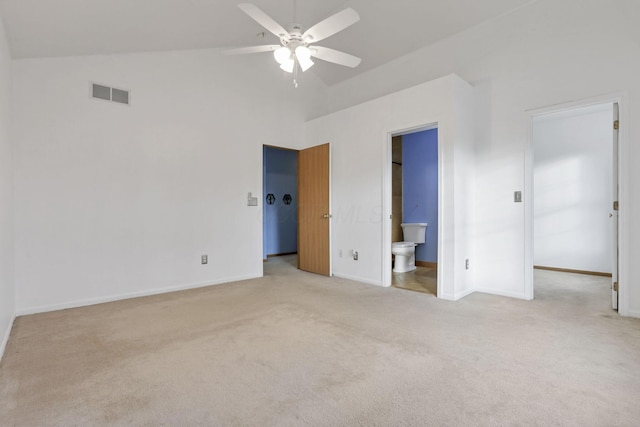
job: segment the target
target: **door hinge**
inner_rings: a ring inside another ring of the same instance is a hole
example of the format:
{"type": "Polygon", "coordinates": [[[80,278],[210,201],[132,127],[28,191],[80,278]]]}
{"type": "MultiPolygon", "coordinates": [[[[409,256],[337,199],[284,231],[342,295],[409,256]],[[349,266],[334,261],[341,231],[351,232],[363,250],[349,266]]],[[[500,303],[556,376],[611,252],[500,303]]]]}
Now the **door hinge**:
{"type": "Polygon", "coordinates": [[[613,290],[616,292],[618,292],[618,288],[619,288],[618,282],[614,282],[613,285],[613,290]]]}
{"type": "Polygon", "coordinates": [[[614,201],[613,204],[613,210],[618,211],[619,209],[619,203],[618,201],[614,201]]]}
{"type": "Polygon", "coordinates": [[[619,120],[615,120],[613,123],[613,126],[614,130],[619,130],[619,120]]]}

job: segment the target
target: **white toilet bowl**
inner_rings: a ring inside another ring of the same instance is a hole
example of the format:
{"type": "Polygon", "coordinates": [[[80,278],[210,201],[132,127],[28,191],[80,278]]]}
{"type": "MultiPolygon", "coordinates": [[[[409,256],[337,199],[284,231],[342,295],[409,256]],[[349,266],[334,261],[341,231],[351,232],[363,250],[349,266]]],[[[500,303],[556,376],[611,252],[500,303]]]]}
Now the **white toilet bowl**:
{"type": "Polygon", "coordinates": [[[425,239],[426,229],[428,225],[427,223],[402,223],[403,236],[405,241],[392,243],[392,253],[395,257],[393,272],[399,273],[403,273],[415,270],[416,269],[415,260],[415,252],[417,244],[425,244],[425,239]]]}
{"type": "Polygon", "coordinates": [[[402,273],[412,271],[416,269],[415,262],[415,250],[416,244],[412,242],[396,242],[392,244],[392,253],[395,257],[393,272],[402,273]]]}

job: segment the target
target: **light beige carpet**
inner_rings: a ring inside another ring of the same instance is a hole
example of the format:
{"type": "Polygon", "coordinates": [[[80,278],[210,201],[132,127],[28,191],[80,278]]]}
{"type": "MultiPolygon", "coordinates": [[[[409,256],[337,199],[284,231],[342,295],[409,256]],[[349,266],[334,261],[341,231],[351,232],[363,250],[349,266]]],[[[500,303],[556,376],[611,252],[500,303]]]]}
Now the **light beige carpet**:
{"type": "Polygon", "coordinates": [[[458,302],[441,301],[427,294],[373,286],[298,272],[289,266],[293,258],[268,261],[263,279],[17,318],[0,371],[0,426],[305,426],[554,425],[589,426],[638,425],[640,418],[640,320],[620,318],[608,308],[608,288],[606,279],[537,271],[536,301],[528,302],[475,293],[458,302]]]}

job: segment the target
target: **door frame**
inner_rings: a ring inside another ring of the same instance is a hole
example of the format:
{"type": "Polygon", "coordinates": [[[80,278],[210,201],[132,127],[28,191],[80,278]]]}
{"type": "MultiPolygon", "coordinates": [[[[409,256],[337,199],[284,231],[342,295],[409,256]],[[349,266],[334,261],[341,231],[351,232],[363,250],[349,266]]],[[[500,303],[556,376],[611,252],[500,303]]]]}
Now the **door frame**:
{"type": "MultiPolygon", "coordinates": [[[[382,272],[383,286],[390,287],[392,283],[391,222],[392,206],[392,138],[395,136],[408,134],[435,129],[439,129],[439,125],[438,121],[432,121],[413,126],[387,131],[385,131],[385,139],[383,159],[383,209],[382,234],[383,238],[382,263],[382,272]]],[[[442,234],[443,202],[443,151],[442,140],[438,131],[438,227],[437,234],[438,260],[438,268],[444,267],[443,258],[444,253],[441,236],[442,234]]],[[[438,272],[437,277],[437,298],[443,294],[441,276],[438,272]]]]}
{"type": "Polygon", "coordinates": [[[525,169],[524,184],[524,198],[529,197],[530,202],[524,204],[524,282],[526,299],[534,299],[534,246],[534,209],[533,202],[534,186],[533,182],[534,168],[533,139],[534,118],[537,116],[601,104],[617,103],[619,107],[619,118],[620,122],[618,146],[618,175],[619,191],[618,198],[621,208],[618,212],[618,249],[619,253],[618,264],[619,289],[618,294],[618,314],[625,316],[629,315],[628,287],[629,269],[629,244],[627,208],[628,192],[628,176],[630,161],[628,154],[629,150],[626,132],[628,120],[627,93],[621,92],[528,110],[529,130],[524,156],[525,169]]]}

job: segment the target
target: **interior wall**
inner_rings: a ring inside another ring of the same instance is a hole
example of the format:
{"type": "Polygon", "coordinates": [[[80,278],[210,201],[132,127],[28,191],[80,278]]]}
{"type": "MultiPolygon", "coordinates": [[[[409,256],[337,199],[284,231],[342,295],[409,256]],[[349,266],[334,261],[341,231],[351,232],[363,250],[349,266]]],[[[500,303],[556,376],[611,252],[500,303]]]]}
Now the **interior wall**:
{"type": "Polygon", "coordinates": [[[272,147],[264,147],[265,153],[265,187],[263,200],[265,216],[264,234],[265,238],[265,256],[295,253],[297,252],[298,203],[297,176],[297,163],[298,155],[297,151],[280,149],[272,147]],[[273,193],[275,200],[271,205],[266,203],[266,196],[273,193]],[[291,202],[288,206],[284,201],[284,195],[291,195],[291,202]]]}
{"type": "MultiPolygon", "coordinates": [[[[475,87],[479,95],[476,111],[475,183],[474,257],[470,261],[479,290],[527,299],[525,257],[525,210],[532,195],[524,194],[524,203],[514,203],[513,192],[524,189],[526,168],[525,161],[532,126],[530,110],[587,99],[607,94],[623,94],[621,138],[629,143],[621,146],[621,203],[620,220],[628,232],[622,239],[622,257],[631,260],[640,258],[640,206],[640,169],[631,167],[632,159],[640,158],[640,145],[635,143],[640,134],[640,57],[640,31],[635,18],[640,14],[640,3],[630,0],[614,0],[606,2],[595,0],[567,0],[563,1],[539,0],[519,10],[443,40],[349,80],[333,86],[329,89],[330,110],[336,111],[455,72],[475,87]]],[[[640,316],[640,270],[621,271],[621,287],[628,297],[629,307],[621,306],[621,314],[640,316]]],[[[354,230],[346,239],[359,236],[354,230]]]]}
{"type": "Polygon", "coordinates": [[[0,360],[3,355],[15,314],[14,256],[13,255],[13,163],[12,142],[9,128],[10,124],[11,80],[10,57],[3,23],[0,18],[0,360]]]}
{"type": "Polygon", "coordinates": [[[306,143],[310,146],[328,142],[332,145],[332,251],[333,271],[335,275],[380,285],[386,284],[387,272],[390,280],[391,253],[390,244],[383,244],[385,228],[391,234],[391,201],[390,134],[437,123],[439,129],[440,165],[444,178],[442,185],[440,211],[440,234],[443,250],[439,255],[439,281],[445,288],[438,290],[438,296],[447,299],[458,299],[473,291],[472,271],[460,270],[471,248],[464,239],[471,239],[472,230],[466,228],[472,214],[472,190],[454,196],[455,183],[473,173],[474,91],[466,82],[452,75],[386,96],[308,122],[306,128],[306,143]],[[340,251],[347,255],[352,249],[359,252],[358,262],[347,256],[340,257],[340,251]],[[389,183],[385,184],[387,167],[389,183]],[[383,193],[383,185],[388,191],[388,195],[383,193]],[[467,157],[462,151],[470,151],[467,157]]]}
{"type": "Polygon", "coordinates": [[[438,225],[438,129],[432,129],[403,135],[403,223],[427,223],[425,242],[416,247],[415,257],[416,261],[437,263],[438,225]]]}
{"type": "Polygon", "coordinates": [[[613,199],[612,182],[612,137],[613,104],[583,108],[570,111],[540,116],[534,120],[533,136],[534,158],[534,265],[606,273],[612,273],[612,219],[607,215],[611,212],[613,199]]]}
{"type": "Polygon", "coordinates": [[[309,75],[296,91],[277,68],[262,67],[263,56],[229,57],[212,50],[21,60],[13,61],[15,145],[15,272],[18,312],[28,313],[262,276],[262,144],[296,147],[303,140],[305,118],[318,113],[325,104],[324,86],[309,75]],[[89,81],[131,90],[131,106],[90,99],[89,81]],[[248,191],[258,198],[259,207],[247,206],[248,191]],[[208,254],[209,264],[201,265],[200,255],[208,254]]]}

